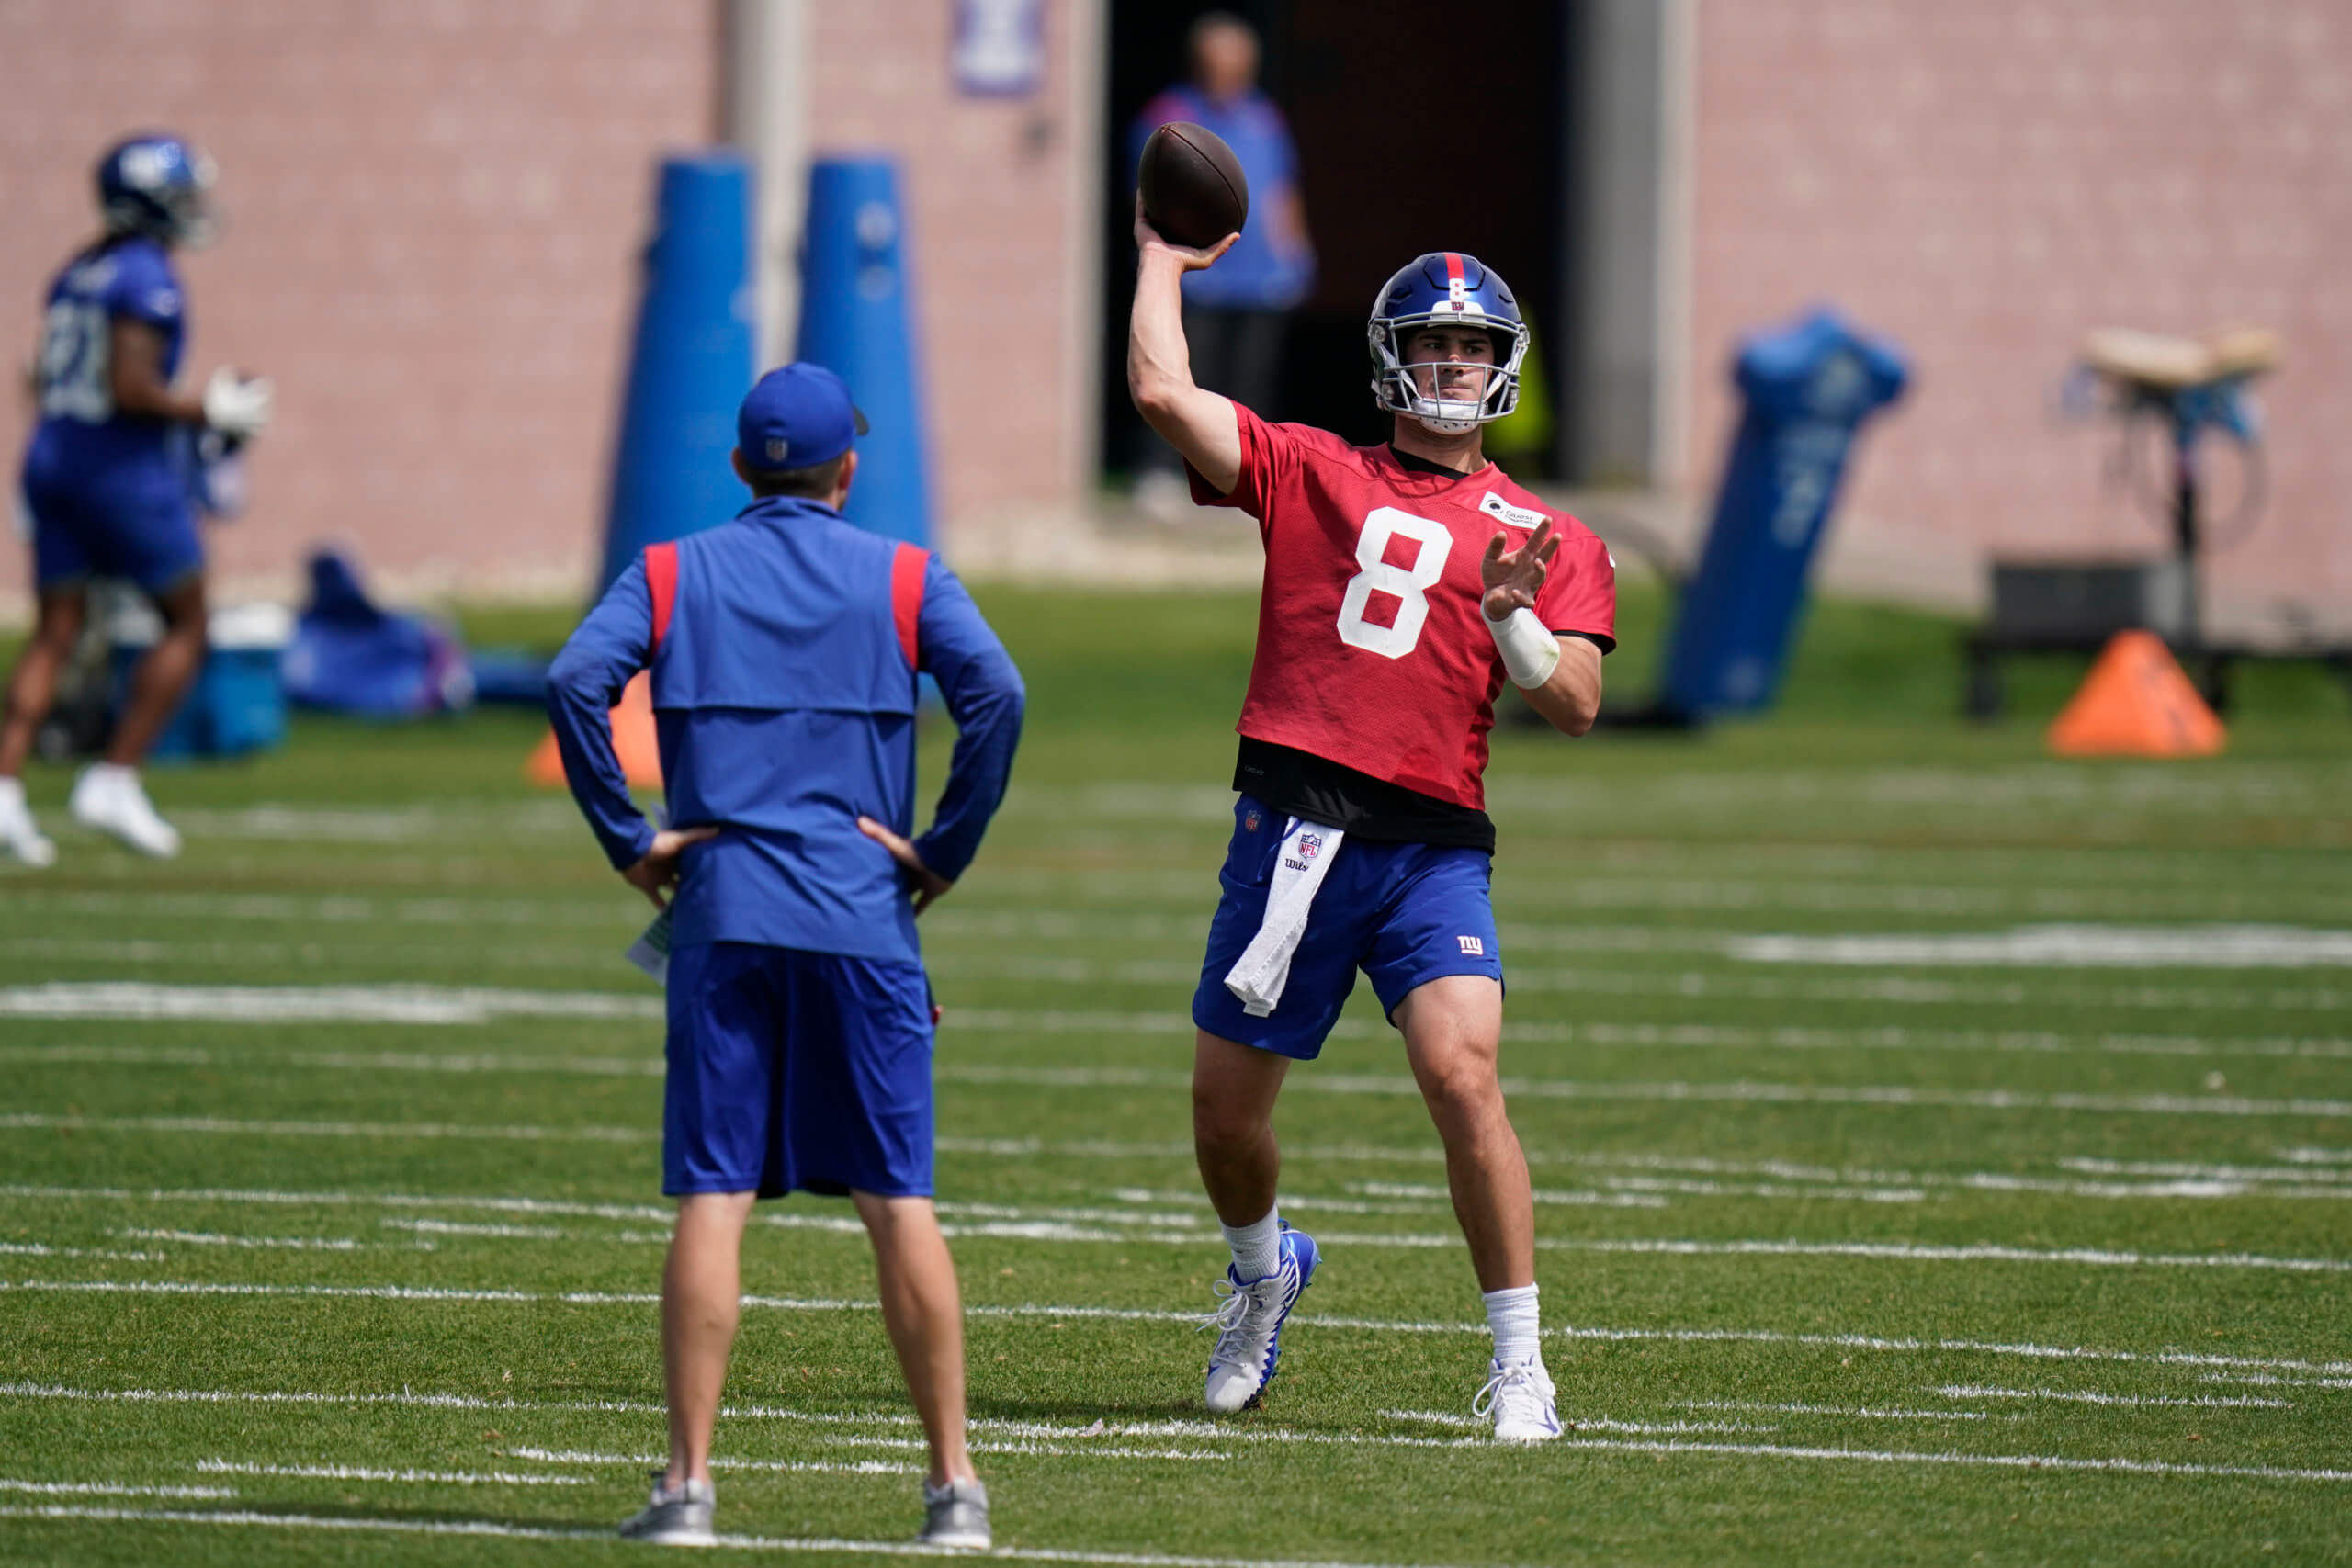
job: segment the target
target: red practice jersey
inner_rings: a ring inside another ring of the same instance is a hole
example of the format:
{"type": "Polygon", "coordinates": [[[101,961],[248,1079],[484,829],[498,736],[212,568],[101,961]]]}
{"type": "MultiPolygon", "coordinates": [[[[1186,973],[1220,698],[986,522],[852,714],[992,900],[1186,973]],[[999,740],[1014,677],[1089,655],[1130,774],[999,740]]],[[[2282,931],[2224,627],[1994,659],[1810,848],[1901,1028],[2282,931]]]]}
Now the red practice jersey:
{"type": "Polygon", "coordinates": [[[1386,445],[1358,447],[1312,426],[1269,423],[1235,403],[1242,452],[1239,479],[1229,496],[1217,497],[1193,474],[1195,500],[1240,508],[1259,521],[1266,552],[1256,650],[1238,733],[1308,753],[1428,795],[1480,810],[1494,702],[1507,673],[1482,616],[1481,556],[1498,530],[1514,550],[1549,516],[1561,543],[1536,607],[1545,627],[1613,642],[1615,570],[1605,544],[1573,517],[1548,508],[1490,464],[1472,475],[1444,476],[1405,468],[1386,445]]]}

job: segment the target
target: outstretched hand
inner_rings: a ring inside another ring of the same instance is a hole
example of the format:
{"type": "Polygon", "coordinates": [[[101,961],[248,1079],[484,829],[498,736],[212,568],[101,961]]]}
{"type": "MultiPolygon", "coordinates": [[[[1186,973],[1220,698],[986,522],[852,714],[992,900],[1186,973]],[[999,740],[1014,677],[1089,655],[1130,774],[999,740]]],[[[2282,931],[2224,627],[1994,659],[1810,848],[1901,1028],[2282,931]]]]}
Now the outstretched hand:
{"type": "Polygon", "coordinates": [[[1141,194],[1138,190],[1135,203],[1134,234],[1139,254],[1147,255],[1156,249],[1166,252],[1177,259],[1184,271],[1202,270],[1211,265],[1238,241],[1238,232],[1228,234],[1211,247],[1194,247],[1179,245],[1161,236],[1146,217],[1141,194]]]}
{"type": "Polygon", "coordinates": [[[625,880],[645,894],[658,910],[668,908],[668,890],[678,882],[682,870],[680,860],[684,849],[716,837],[719,830],[715,825],[684,829],[659,830],[645,855],[621,873],[625,880]]]}
{"type": "Polygon", "coordinates": [[[904,871],[914,891],[913,913],[919,917],[934,901],[952,888],[953,882],[937,874],[925,865],[913,843],[880,822],[861,815],[856,820],[860,830],[882,845],[904,871]]]}
{"type": "Polygon", "coordinates": [[[1483,586],[1482,611],[1488,621],[1502,621],[1520,608],[1533,609],[1560,543],[1547,516],[1517,551],[1507,550],[1508,535],[1498,530],[1489,541],[1480,563],[1483,586]]]}

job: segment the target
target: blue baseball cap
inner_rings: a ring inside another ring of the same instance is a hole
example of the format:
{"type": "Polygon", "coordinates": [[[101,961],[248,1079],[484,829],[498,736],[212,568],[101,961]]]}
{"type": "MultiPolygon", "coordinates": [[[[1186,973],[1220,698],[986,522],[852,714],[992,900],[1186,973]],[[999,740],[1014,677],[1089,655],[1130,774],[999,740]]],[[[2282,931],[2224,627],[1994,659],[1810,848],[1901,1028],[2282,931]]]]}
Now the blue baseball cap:
{"type": "Polygon", "coordinates": [[[868,434],[867,421],[853,403],[846,385],[833,371],[809,362],[796,362],[764,374],[741,401],[738,421],[738,443],[747,466],[763,471],[796,469],[828,463],[849,449],[854,436],[868,434]]]}

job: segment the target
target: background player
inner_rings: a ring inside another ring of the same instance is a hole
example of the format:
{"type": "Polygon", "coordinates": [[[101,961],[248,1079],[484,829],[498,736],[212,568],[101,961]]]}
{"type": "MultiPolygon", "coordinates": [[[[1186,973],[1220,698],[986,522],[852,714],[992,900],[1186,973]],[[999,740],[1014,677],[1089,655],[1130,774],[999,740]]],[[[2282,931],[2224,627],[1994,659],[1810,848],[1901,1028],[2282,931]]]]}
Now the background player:
{"type": "Polygon", "coordinates": [[[271,412],[271,385],[219,368],[199,395],[175,389],[187,329],[185,298],[170,259],[173,249],[209,243],[212,162],[178,137],[143,134],[109,150],[96,171],[104,232],[68,261],[51,287],[35,381],[40,414],[22,469],[23,492],[32,518],[37,615],[34,632],[11,677],[0,727],[0,848],[36,866],[53,863],[55,848],[40,831],[25,802],[21,773],[86,616],[91,577],[128,578],[153,601],[164,622],[162,637],[133,669],[128,700],[101,761],[83,773],[69,801],[74,818],[153,856],[176,854],[179,836],[152,807],[137,770],[199,671],[207,646],[204,558],[195,515],[195,434],[207,428],[241,440],[262,430],[271,412]]]}
{"type": "Polygon", "coordinates": [[[645,550],[580,626],[550,669],[549,705],[569,784],[616,869],[656,902],[677,881],[668,983],[664,1189],[679,1204],[664,1279],[662,1325],[672,1453],[647,1507],[621,1533],[672,1544],[712,1540],[711,1436],[739,1313],[741,1238],[755,1198],[804,1190],[852,1198],[876,1247],[884,1321],[931,1444],[923,1540],[949,1547],[989,1545],[988,1501],[966,1450],[962,1329],[957,1277],[933,1206],[932,1008],[912,919],[963,874],[1005,789],[1024,707],[1019,673],[961,585],[930,553],[859,530],[838,515],[858,469],[852,434],[865,423],[831,371],[798,363],[763,376],[741,404],[735,467],[755,499],[732,523],[645,550]],[[650,669],[672,829],[656,831],[632,804],[610,739],[608,711],[637,671],[650,669]],[[916,671],[932,673],[960,734],[932,829],[913,841],[916,671]]]}
{"type": "Polygon", "coordinates": [[[1204,252],[1168,244],[1137,205],[1139,261],[1127,366],[1136,406],[1190,464],[1196,501],[1239,507],[1260,520],[1266,551],[1257,647],[1241,720],[1236,825],[1195,1004],[1194,1135],[1201,1175],[1233,1251],[1204,1393],[1214,1411],[1253,1404],[1276,1370],[1280,1328],[1318,1261],[1313,1241],[1279,1221],[1272,1109],[1291,1061],[1317,1055],[1362,966],[1396,1026],[1446,1150],[1449,1184],[1495,1333],[1495,1357],[1473,1410],[1492,1415],[1498,1438],[1541,1441],[1560,1432],[1540,1347],[1530,1183],[1498,1082],[1502,976],[1489,891],[1494,835],[1481,787],[1494,699],[1507,675],[1555,728],[1580,736],[1598,715],[1603,654],[1613,645],[1614,568],[1600,540],[1518,487],[1483,457],[1480,428],[1513,407],[1525,334],[1508,288],[1471,255],[1442,252],[1418,257],[1384,286],[1368,325],[1376,401],[1396,416],[1389,443],[1359,448],[1308,426],[1275,425],[1192,381],[1180,315],[1180,279],[1223,255],[1233,237],[1204,252]]]}

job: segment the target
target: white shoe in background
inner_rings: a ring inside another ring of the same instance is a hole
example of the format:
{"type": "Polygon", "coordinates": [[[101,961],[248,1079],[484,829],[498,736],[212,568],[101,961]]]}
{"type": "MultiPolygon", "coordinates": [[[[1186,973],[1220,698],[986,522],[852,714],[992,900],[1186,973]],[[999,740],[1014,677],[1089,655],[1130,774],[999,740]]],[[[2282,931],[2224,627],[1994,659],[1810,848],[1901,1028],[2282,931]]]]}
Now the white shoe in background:
{"type": "Polygon", "coordinates": [[[0,851],[34,868],[43,868],[53,864],[57,854],[53,843],[40,833],[26,802],[20,780],[0,778],[0,851]]]}
{"type": "Polygon", "coordinates": [[[157,814],[144,791],[136,770],[101,762],[89,767],[79,779],[69,800],[69,813],[79,824],[111,835],[136,851],[160,858],[175,857],[180,851],[180,834],[157,814]]]}

